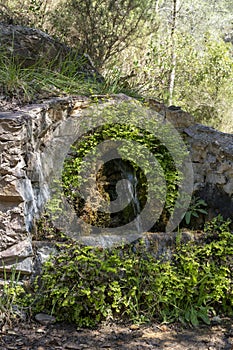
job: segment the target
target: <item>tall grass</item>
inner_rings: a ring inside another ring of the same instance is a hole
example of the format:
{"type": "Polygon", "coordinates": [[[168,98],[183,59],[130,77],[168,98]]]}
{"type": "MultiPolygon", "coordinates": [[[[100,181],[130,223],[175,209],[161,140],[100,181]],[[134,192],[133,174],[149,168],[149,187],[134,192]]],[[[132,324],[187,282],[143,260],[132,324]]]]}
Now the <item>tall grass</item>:
{"type": "Polygon", "coordinates": [[[89,95],[101,93],[107,89],[107,85],[90,76],[90,77],[84,72],[82,72],[82,61],[80,62],[68,60],[54,67],[53,63],[46,65],[41,61],[31,66],[26,68],[13,57],[9,57],[4,53],[0,53],[0,94],[8,96],[15,99],[20,103],[27,103],[40,98],[44,98],[53,96],[76,95],[89,95]]]}

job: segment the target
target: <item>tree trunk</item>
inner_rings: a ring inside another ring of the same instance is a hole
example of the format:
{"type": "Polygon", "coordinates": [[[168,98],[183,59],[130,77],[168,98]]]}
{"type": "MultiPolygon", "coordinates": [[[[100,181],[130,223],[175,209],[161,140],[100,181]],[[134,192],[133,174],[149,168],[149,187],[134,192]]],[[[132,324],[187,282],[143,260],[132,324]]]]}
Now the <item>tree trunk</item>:
{"type": "Polygon", "coordinates": [[[178,4],[179,0],[173,0],[172,20],[171,27],[171,66],[169,80],[169,105],[172,105],[173,101],[173,95],[175,82],[176,68],[177,59],[176,46],[176,37],[175,39],[177,20],[178,4]]]}

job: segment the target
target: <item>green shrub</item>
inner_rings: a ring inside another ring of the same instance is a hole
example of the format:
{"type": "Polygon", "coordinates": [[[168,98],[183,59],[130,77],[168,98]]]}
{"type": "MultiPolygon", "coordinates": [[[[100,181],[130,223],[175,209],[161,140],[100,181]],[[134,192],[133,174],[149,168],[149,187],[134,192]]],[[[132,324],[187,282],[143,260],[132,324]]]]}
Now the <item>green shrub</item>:
{"type": "MultiPolygon", "coordinates": [[[[106,108],[105,113],[109,113],[109,123],[101,127],[97,128],[89,134],[85,134],[81,139],[72,146],[72,151],[70,156],[65,159],[62,177],[63,181],[63,185],[67,198],[73,201],[79,216],[83,214],[82,199],[79,193],[79,187],[86,179],[80,175],[80,167],[84,166],[83,159],[88,154],[95,151],[98,144],[106,140],[110,139],[115,141],[120,140],[134,141],[139,145],[145,146],[154,156],[158,161],[163,170],[166,183],[166,188],[167,193],[165,193],[165,188],[156,186],[152,189],[154,197],[157,198],[159,203],[160,199],[165,197],[166,201],[163,212],[159,221],[156,225],[156,229],[160,229],[164,228],[174,208],[174,204],[177,198],[178,188],[181,178],[180,171],[176,169],[172,156],[169,151],[156,136],[131,124],[127,123],[127,115],[129,106],[123,104],[117,107],[117,111],[112,107],[106,108]],[[111,124],[111,119],[116,113],[125,115],[126,119],[125,124],[111,124]]],[[[128,161],[136,172],[138,181],[137,192],[140,202],[141,209],[147,199],[147,185],[146,174],[151,172],[151,166],[145,155],[143,171],[134,161],[135,158],[132,146],[129,142],[129,146],[121,146],[117,148],[119,156],[122,160],[128,161]]],[[[89,219],[95,225],[99,219],[92,213],[88,212],[89,219]]],[[[102,222],[102,227],[108,227],[108,222],[102,222]]],[[[181,150],[177,158],[182,156],[184,151],[181,150]]],[[[169,132],[164,125],[164,133],[169,132]]],[[[142,147],[141,156],[143,159],[144,152],[142,147]]],[[[172,135],[169,136],[171,143],[173,142],[172,135]]],[[[137,113],[134,119],[138,118],[137,113]]],[[[156,127],[156,121],[153,126],[156,127]]],[[[173,144],[176,145],[176,139],[173,144]]]]}
{"type": "Polygon", "coordinates": [[[47,312],[56,316],[57,320],[73,322],[80,326],[92,326],[103,320],[112,318],[130,321],[135,323],[157,320],[165,322],[179,321],[196,327],[201,322],[210,323],[210,315],[220,314],[233,315],[232,261],[233,251],[233,236],[229,229],[229,222],[222,225],[217,232],[207,231],[199,241],[191,241],[185,244],[179,243],[171,261],[162,259],[159,261],[154,259],[153,254],[148,253],[143,242],[134,245],[108,249],[84,247],[75,242],[61,245],[59,254],[45,263],[43,272],[35,284],[35,290],[32,296],[34,300],[32,307],[33,312],[47,312]]]}
{"type": "Polygon", "coordinates": [[[80,52],[84,52],[90,55],[94,61],[97,68],[101,68],[104,63],[112,57],[117,56],[129,46],[136,42],[141,36],[142,29],[146,37],[155,29],[151,21],[149,27],[148,22],[152,17],[150,1],[126,0],[117,1],[107,0],[103,0],[98,2],[94,1],[79,1],[67,0],[58,3],[50,14],[49,18],[50,26],[50,30],[63,39],[70,45],[75,46],[80,52]]]}

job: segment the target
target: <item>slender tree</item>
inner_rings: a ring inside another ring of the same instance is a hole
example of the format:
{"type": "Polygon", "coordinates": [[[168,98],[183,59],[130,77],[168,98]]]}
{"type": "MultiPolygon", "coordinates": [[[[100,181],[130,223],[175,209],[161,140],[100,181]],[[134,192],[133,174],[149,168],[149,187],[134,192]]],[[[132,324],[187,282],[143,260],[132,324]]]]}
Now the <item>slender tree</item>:
{"type": "Polygon", "coordinates": [[[177,20],[178,12],[179,0],[173,0],[172,16],[171,23],[170,43],[171,51],[171,68],[169,74],[169,104],[172,105],[173,99],[173,95],[175,82],[176,68],[177,59],[176,44],[176,34],[177,20]]]}

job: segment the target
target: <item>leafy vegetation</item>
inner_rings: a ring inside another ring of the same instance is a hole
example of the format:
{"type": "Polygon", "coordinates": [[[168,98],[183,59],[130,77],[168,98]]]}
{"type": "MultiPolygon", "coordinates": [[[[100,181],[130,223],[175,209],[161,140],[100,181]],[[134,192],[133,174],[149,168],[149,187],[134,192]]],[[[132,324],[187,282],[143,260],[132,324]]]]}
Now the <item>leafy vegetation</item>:
{"type": "Polygon", "coordinates": [[[206,202],[202,199],[198,197],[193,196],[189,207],[185,214],[185,221],[186,225],[190,225],[191,219],[194,218],[198,218],[200,214],[204,214],[205,215],[209,213],[203,208],[208,206],[207,205],[206,202]]]}
{"type": "Polygon", "coordinates": [[[34,290],[29,298],[26,294],[26,302],[22,290],[17,294],[17,303],[29,307],[31,298],[31,312],[43,311],[55,315],[57,320],[73,322],[80,326],[92,326],[97,324],[102,320],[114,318],[135,323],[141,323],[155,320],[163,322],[170,322],[177,321],[194,326],[202,322],[209,324],[212,316],[222,314],[232,316],[233,310],[232,267],[233,245],[233,236],[229,228],[230,221],[224,221],[220,215],[205,226],[205,233],[201,239],[186,243],[180,242],[176,247],[172,259],[168,260],[162,256],[157,261],[152,253],[148,251],[142,241],[130,246],[126,246],[110,249],[104,249],[82,246],[72,241],[58,245],[59,253],[45,263],[42,275],[38,277],[34,285],[34,290]]]}
{"type": "MultiPolygon", "coordinates": [[[[106,79],[109,92],[115,92],[124,91],[130,94],[135,93],[145,96],[151,96],[165,103],[178,105],[194,115],[197,121],[216,127],[224,131],[232,131],[232,102],[233,98],[231,86],[233,75],[232,42],[226,42],[226,38],[231,37],[232,25],[232,2],[227,0],[208,1],[194,0],[183,1],[169,0],[131,1],[127,0],[119,1],[104,0],[100,1],[59,0],[55,1],[25,0],[16,1],[12,0],[6,0],[0,7],[0,18],[11,23],[35,26],[59,38],[75,48],[80,52],[89,54],[100,71],[106,79]]],[[[70,83],[62,76],[49,76],[55,81],[52,85],[66,93],[74,93],[81,90],[73,85],[77,83],[69,76],[70,83]]],[[[21,78],[22,85],[28,89],[26,73],[25,80],[21,78]]],[[[40,77],[44,82],[48,71],[40,73],[40,77]]],[[[84,82],[83,93],[88,93],[84,82]]]]}
{"type": "MultiPolygon", "coordinates": [[[[63,186],[66,196],[74,204],[79,216],[84,216],[91,220],[93,225],[107,226],[112,223],[106,217],[99,221],[99,216],[94,214],[90,208],[88,213],[85,213],[85,207],[82,206],[82,198],[80,194],[80,185],[88,179],[80,175],[80,170],[86,155],[95,150],[98,144],[107,140],[125,140],[137,142],[140,145],[146,146],[158,161],[163,170],[166,183],[167,193],[165,194],[165,188],[159,187],[156,182],[151,190],[152,194],[157,200],[157,204],[166,197],[166,201],[161,219],[156,227],[163,230],[174,208],[174,203],[177,197],[178,190],[178,186],[183,175],[177,170],[171,155],[167,149],[154,135],[131,124],[127,123],[128,109],[122,105],[117,107],[117,111],[121,116],[125,116],[125,124],[110,124],[115,112],[113,107],[106,108],[105,113],[109,113],[109,122],[110,123],[98,128],[90,134],[85,135],[72,146],[71,156],[65,160],[63,171],[63,186]]],[[[119,158],[128,161],[137,174],[138,183],[137,190],[141,209],[147,199],[147,190],[148,186],[146,176],[147,173],[151,172],[151,165],[145,156],[143,171],[134,161],[135,157],[134,150],[132,150],[132,142],[127,146],[125,145],[118,147],[119,158]]],[[[100,193],[105,197],[110,199],[111,195],[108,189],[108,180],[105,178],[105,184],[100,193]]],[[[108,162],[104,169],[101,169],[102,173],[111,169],[111,162],[108,162]]],[[[127,213],[128,207],[121,213],[128,223],[127,213]]],[[[164,133],[170,132],[164,128],[164,133]]],[[[141,153],[141,159],[143,156],[143,147],[141,153]]],[[[170,141],[174,135],[170,135],[170,141]]],[[[136,114],[134,118],[139,118],[136,114]]],[[[98,179],[101,175],[99,172],[98,179]]]]}
{"type": "Polygon", "coordinates": [[[82,61],[78,62],[68,60],[63,62],[55,70],[52,62],[48,66],[43,65],[43,61],[39,62],[33,66],[26,68],[16,62],[15,57],[7,57],[3,51],[0,55],[0,90],[1,94],[7,95],[21,103],[31,102],[41,98],[48,98],[52,96],[59,96],[72,94],[89,95],[106,91],[107,93],[107,87],[102,83],[94,79],[87,79],[83,73],[77,73],[77,65],[82,65],[82,61]]]}
{"type": "MultiPolygon", "coordinates": [[[[25,293],[25,291],[20,282],[20,272],[17,272],[15,267],[13,267],[9,273],[6,268],[4,268],[3,273],[3,277],[5,282],[1,291],[0,306],[0,322],[6,322],[10,325],[14,320],[19,319],[22,315],[17,305],[17,296],[20,294],[25,293]]],[[[25,296],[25,300],[27,299],[25,296]]]]}
{"type": "MultiPolygon", "coordinates": [[[[80,50],[88,53],[94,59],[97,68],[101,68],[105,62],[109,61],[112,56],[116,56],[131,44],[132,40],[135,41],[140,37],[140,30],[147,22],[151,16],[150,11],[151,1],[146,0],[134,0],[114,1],[110,0],[94,1],[78,1],[68,0],[59,4],[51,15],[51,24],[54,32],[60,34],[63,38],[66,37],[69,44],[77,46],[77,41],[80,50]]],[[[147,27],[143,34],[147,36],[155,29],[147,27]]]]}

